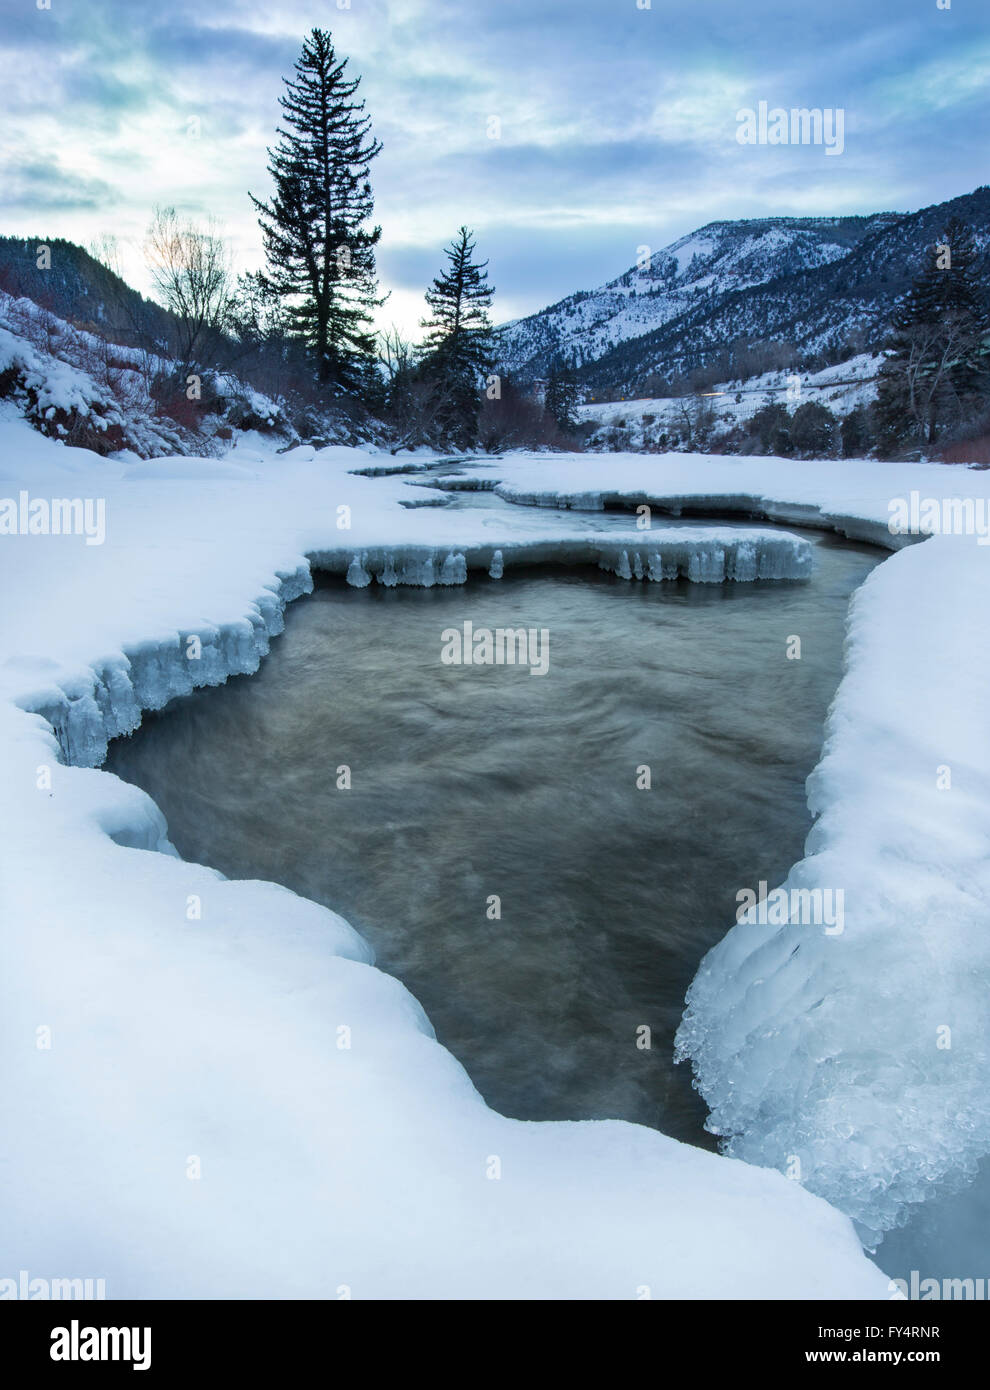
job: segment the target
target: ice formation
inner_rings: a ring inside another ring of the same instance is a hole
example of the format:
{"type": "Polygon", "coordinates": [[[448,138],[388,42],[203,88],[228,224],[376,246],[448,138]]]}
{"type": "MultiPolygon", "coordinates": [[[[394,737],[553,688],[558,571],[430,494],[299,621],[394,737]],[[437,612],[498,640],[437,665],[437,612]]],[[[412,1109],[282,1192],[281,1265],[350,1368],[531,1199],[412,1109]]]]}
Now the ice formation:
{"type": "Polygon", "coordinates": [[[501,548],[474,544],[455,551],[429,546],[408,545],[392,548],[367,548],[359,552],[318,550],[311,556],[316,567],[327,572],[344,573],[348,584],[362,589],[374,580],[389,588],[398,584],[422,587],[464,584],[470,570],[486,571],[493,578],[501,578],[508,566],[543,564],[594,565],[621,578],[656,581],[683,578],[695,583],[750,582],[758,580],[805,580],[812,574],[812,548],[806,540],[782,531],[755,528],[731,530],[700,527],[670,527],[639,541],[641,549],[631,549],[628,539],[607,539],[590,534],[562,539],[543,538],[529,541],[507,541],[501,548]]]}
{"type": "Polygon", "coordinates": [[[844,930],[839,934],[792,922],[778,927],[739,922],[705,958],[693,983],[678,1041],[711,1110],[710,1125],[734,1156],[785,1170],[798,1160],[803,1183],[855,1218],[868,1245],[914,1216],[920,1204],[949,1200],[970,1182],[990,1148],[990,1018],[985,999],[990,973],[990,736],[987,694],[990,664],[986,643],[968,640],[969,611],[983,612],[990,603],[990,565],[971,538],[939,538],[898,554],[874,571],[853,601],[848,640],[848,669],[828,718],[823,759],[809,781],[809,802],[818,819],[807,840],[807,857],[791,871],[786,887],[845,891],[844,930]]]}

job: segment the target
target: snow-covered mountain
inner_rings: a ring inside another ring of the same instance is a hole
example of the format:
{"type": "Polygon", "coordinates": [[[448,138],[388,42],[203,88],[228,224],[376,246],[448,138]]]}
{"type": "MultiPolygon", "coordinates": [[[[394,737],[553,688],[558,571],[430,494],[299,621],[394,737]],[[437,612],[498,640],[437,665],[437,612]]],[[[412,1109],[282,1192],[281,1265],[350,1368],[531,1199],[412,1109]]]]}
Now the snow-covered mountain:
{"type": "Polygon", "coordinates": [[[503,365],[525,380],[545,375],[555,358],[573,358],[584,386],[617,394],[639,394],[652,375],[670,376],[720,361],[737,344],[771,340],[792,343],[801,364],[818,367],[879,346],[892,308],[918,271],[927,245],[932,244],[951,215],[970,225],[985,256],[990,242],[990,187],[912,214],[880,213],[865,217],[776,218],[712,223],[653,254],[598,290],[576,293],[541,312],[503,326],[498,333],[503,365]]]}

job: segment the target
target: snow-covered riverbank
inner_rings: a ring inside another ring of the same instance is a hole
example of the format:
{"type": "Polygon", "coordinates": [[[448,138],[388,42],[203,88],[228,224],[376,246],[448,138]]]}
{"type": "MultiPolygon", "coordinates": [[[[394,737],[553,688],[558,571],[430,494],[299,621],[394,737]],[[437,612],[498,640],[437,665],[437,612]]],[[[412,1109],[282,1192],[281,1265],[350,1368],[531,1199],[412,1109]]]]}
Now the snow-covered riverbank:
{"type": "MultiPolygon", "coordinates": [[[[3,994],[4,1276],[31,1273],[106,1277],[109,1295],[588,1297],[886,1297],[888,1281],[862,1256],[848,1220],[781,1174],[700,1152],[633,1125],[514,1123],[489,1111],[403,987],[371,966],[367,947],[343,920],[271,884],[229,882],[169,854],[162,816],[143,794],[90,766],[64,766],[48,714],[74,764],[98,762],[103,740],[185,688],[256,667],[289,599],[310,585],[305,556],[425,548],[439,580],[448,555],[507,556],[606,544],[593,526],[520,505],[497,514],[399,506],[412,490],[402,477],[353,477],[374,459],[342,448],[272,457],[242,448],[227,461],[162,460],[130,465],[58,447],[11,420],[0,425],[0,494],[105,498],[106,544],[87,546],[81,536],[0,536],[4,604],[0,728],[5,774],[0,810],[4,863],[3,994]]],[[[843,1124],[868,1135],[873,1159],[828,1143],[803,1178],[841,1202],[849,1153],[870,1177],[864,1203],[909,1200],[921,1163],[889,1127],[904,1106],[898,1088],[907,1076],[919,1134],[956,1098],[978,1106],[980,1000],[942,1018],[980,948],[974,929],[988,883],[977,861],[988,830],[985,650],[966,639],[966,612],[985,612],[987,554],[962,536],[914,546],[880,568],[857,598],[850,659],[815,792],[835,883],[848,882],[845,937],[809,941],[809,928],[735,928],[735,941],[772,939],[744,1010],[717,951],[698,980],[687,1037],[715,1112],[743,1131],[738,1152],[769,1164],[800,1148],[826,1097],[843,1124]],[[963,1020],[950,1082],[924,1068],[928,1023],[963,1020]],[[930,801],[923,778],[951,763],[954,789],[930,801]],[[910,980],[934,995],[932,1020],[904,1001],[910,980]],[[729,1109],[721,1088],[740,1066],[750,1079],[729,1109]],[[813,985],[790,986],[794,963],[812,955],[813,985]],[[869,1066],[877,1108],[855,1110],[869,1066]],[[877,1009],[875,959],[893,972],[877,1009]],[[806,1020],[835,978],[839,1001],[806,1020]],[[937,892],[944,893],[937,941],[928,925],[937,892]],[[778,941],[802,931],[797,958],[778,941]],[[888,1177],[896,1161],[908,1175],[898,1190],[888,1177]],[[885,1030],[863,1044],[871,1019],[885,1030]]],[[[987,474],[873,465],[678,458],[501,460],[478,471],[499,479],[501,495],[749,496],[827,514],[879,532],[890,495],[952,483],[987,495],[987,474]]],[[[943,1175],[982,1143],[978,1124],[936,1146],[943,1175]]],[[[608,527],[606,560],[647,550],[630,519],[627,532],[608,527]]],[[[726,945],[745,982],[761,953],[726,945]]],[[[726,553],[746,532],[709,538],[726,553]]]]}

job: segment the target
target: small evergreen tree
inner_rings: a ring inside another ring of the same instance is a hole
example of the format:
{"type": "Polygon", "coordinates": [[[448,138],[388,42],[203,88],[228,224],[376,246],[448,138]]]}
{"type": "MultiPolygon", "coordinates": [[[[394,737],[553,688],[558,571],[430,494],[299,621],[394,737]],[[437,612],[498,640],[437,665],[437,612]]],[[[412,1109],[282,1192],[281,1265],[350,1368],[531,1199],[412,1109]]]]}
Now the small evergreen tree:
{"type": "Polygon", "coordinates": [[[361,394],[375,368],[375,338],[370,329],[374,309],[383,301],[377,297],[374,249],[380,239],[381,227],[368,227],[374,204],[368,169],[382,147],[370,134],[370,118],[364,112],[365,103],[354,99],[361,79],[346,76],[347,58],[337,60],[330,33],[315,27],[305,42],[292,79],[285,79],[286,92],[280,99],[285,127],[279,129],[279,145],[268,153],[274,193],[269,202],[252,197],[263,233],[267,270],[263,278],[267,288],[288,301],[291,323],[310,351],[318,381],[341,391],[361,394]]]}
{"type": "Polygon", "coordinates": [[[230,329],[241,343],[253,347],[279,340],[286,333],[286,316],[283,302],[268,286],[264,276],[256,272],[247,272],[238,276],[229,311],[230,329]]]}
{"type": "Polygon", "coordinates": [[[839,436],[839,422],[833,413],[819,402],[804,402],[794,411],[790,424],[790,438],[793,449],[799,457],[816,458],[828,458],[834,456],[839,436]]]}
{"type": "Polygon", "coordinates": [[[435,431],[442,442],[453,447],[470,448],[477,444],[482,383],[492,367],[493,339],[489,310],[494,292],[487,279],[487,262],[477,265],[473,259],[475,244],[468,229],[462,225],[446,252],[450,265],[435,278],[425,297],[431,315],[420,324],[428,331],[423,345],[422,372],[430,380],[435,431]]]}
{"type": "Polygon", "coordinates": [[[562,433],[569,434],[576,431],[579,422],[576,409],[578,402],[578,387],[575,371],[569,360],[563,363],[555,360],[550,369],[545,396],[545,407],[562,433]]]}
{"type": "Polygon", "coordinates": [[[986,326],[986,308],[976,280],[976,249],[971,233],[957,218],[951,218],[939,242],[928,249],[923,270],[894,314],[886,358],[878,379],[877,419],[887,450],[899,440],[912,435],[930,445],[935,442],[941,427],[958,418],[973,406],[981,388],[985,367],[982,341],[986,326]]]}
{"type": "Polygon", "coordinates": [[[840,426],[842,453],[843,458],[864,457],[874,443],[871,425],[871,413],[869,409],[861,405],[855,408],[844,417],[840,426]]]}

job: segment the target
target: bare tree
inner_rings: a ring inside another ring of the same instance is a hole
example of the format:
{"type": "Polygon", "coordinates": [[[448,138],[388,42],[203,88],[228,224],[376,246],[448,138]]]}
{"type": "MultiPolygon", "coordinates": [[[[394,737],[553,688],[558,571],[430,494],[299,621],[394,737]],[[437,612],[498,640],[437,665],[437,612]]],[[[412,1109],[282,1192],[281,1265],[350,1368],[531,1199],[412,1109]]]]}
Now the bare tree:
{"type": "Polygon", "coordinates": [[[704,451],[716,424],[716,413],[708,386],[707,373],[697,371],[686,379],[675,382],[672,389],[677,400],[676,417],[683,431],[685,441],[689,449],[699,448],[704,451]]]}
{"type": "Polygon", "coordinates": [[[116,276],[122,278],[120,251],[118,239],[114,233],[107,231],[103,231],[88,244],[88,250],[93,259],[116,276]]]}
{"type": "Polygon", "coordinates": [[[416,360],[416,350],[411,341],[406,339],[398,327],[393,324],[390,329],[384,330],[378,334],[378,360],[385,374],[386,380],[391,383],[401,374],[412,370],[416,360]]]}
{"type": "Polygon", "coordinates": [[[181,220],[174,207],[157,207],[144,244],[145,256],[156,288],[177,322],[176,354],[184,367],[204,365],[202,358],[219,340],[227,324],[233,290],[231,257],[228,245],[216,222],[212,219],[201,226],[189,219],[181,220]]]}
{"type": "Polygon", "coordinates": [[[959,362],[974,348],[973,334],[959,316],[946,315],[941,324],[935,326],[919,324],[905,331],[907,349],[901,369],[905,388],[907,413],[917,435],[930,445],[935,442],[938,426],[946,420],[953,420],[963,413],[964,403],[955,385],[954,374],[959,362]]]}
{"type": "Polygon", "coordinates": [[[430,383],[419,370],[417,349],[397,326],[378,333],[377,344],[378,365],[382,378],[381,415],[389,431],[391,452],[420,445],[431,439],[435,428],[438,411],[430,383]]]}

